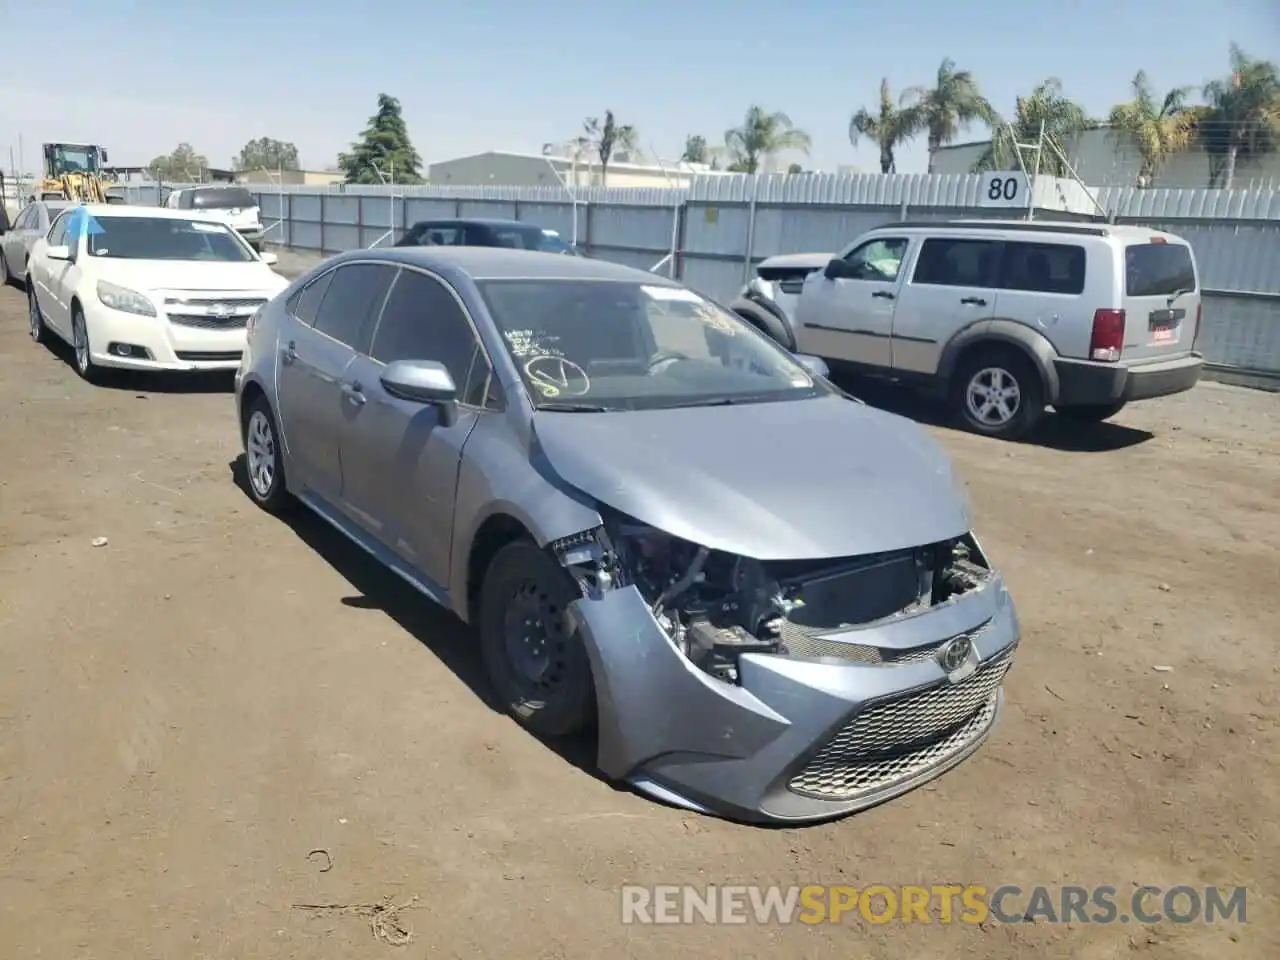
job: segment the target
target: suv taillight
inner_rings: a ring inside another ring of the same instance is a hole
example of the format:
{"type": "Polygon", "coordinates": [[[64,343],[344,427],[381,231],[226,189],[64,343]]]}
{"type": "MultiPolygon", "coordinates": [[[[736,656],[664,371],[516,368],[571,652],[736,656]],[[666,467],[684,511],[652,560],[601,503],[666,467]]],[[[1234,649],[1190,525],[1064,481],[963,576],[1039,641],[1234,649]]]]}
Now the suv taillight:
{"type": "Polygon", "coordinates": [[[1202,303],[1198,303],[1197,308],[1192,345],[1192,350],[1196,347],[1201,328],[1202,314],[1202,303]]]}
{"type": "Polygon", "coordinates": [[[1124,342],[1126,314],[1124,310],[1106,309],[1097,309],[1094,314],[1089,355],[1092,361],[1114,362],[1119,360],[1124,342]]]}

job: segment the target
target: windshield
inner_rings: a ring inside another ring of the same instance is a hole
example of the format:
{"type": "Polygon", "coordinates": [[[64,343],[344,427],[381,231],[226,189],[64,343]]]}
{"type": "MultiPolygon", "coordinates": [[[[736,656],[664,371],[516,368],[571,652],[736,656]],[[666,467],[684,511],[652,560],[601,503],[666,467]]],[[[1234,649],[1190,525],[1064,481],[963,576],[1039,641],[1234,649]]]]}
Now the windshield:
{"type": "Polygon", "coordinates": [[[212,189],[193,189],[191,200],[191,209],[248,209],[258,205],[250,192],[241,188],[214,188],[212,189]]]}
{"type": "Polygon", "coordinates": [[[809,398],[830,390],[812,377],[784,351],[735,316],[685,288],[627,282],[550,280],[493,280],[477,284],[536,407],[558,409],[638,409],[809,398]]]}
{"type": "Polygon", "coordinates": [[[498,246],[570,255],[577,255],[577,251],[563,240],[556,231],[537,228],[494,228],[493,232],[498,246]]]}
{"type": "Polygon", "coordinates": [[[89,256],[120,259],[179,261],[248,262],[255,259],[253,252],[231,229],[220,223],[153,217],[125,217],[99,216],[94,219],[97,229],[89,228],[88,251],[89,256]]]}

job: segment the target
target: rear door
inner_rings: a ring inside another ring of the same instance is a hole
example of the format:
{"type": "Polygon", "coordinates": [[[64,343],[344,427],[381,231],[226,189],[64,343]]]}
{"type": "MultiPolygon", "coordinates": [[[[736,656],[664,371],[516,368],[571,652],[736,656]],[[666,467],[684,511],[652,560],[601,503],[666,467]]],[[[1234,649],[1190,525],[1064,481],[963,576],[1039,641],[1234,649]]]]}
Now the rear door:
{"type": "Polygon", "coordinates": [[[1125,280],[1123,306],[1126,317],[1124,346],[1121,361],[1137,361],[1175,358],[1188,355],[1192,351],[1201,299],[1195,262],[1190,246],[1181,241],[1155,236],[1148,242],[1128,243],[1124,248],[1125,280]]]}
{"type": "Polygon", "coordinates": [[[955,334],[976,323],[992,319],[996,312],[998,272],[1003,243],[996,239],[942,236],[926,238],[920,248],[909,280],[900,289],[892,327],[892,369],[931,375],[937,371],[942,348],[955,334]]]}
{"type": "MultiPolygon", "coordinates": [[[[1059,354],[1065,357],[1088,358],[1095,305],[1085,294],[1089,253],[1078,237],[1065,239],[1005,240],[999,281],[998,318],[1022,323],[1048,339],[1059,354]]],[[[1108,248],[1095,243],[1094,254],[1106,252],[1108,248]]]]}

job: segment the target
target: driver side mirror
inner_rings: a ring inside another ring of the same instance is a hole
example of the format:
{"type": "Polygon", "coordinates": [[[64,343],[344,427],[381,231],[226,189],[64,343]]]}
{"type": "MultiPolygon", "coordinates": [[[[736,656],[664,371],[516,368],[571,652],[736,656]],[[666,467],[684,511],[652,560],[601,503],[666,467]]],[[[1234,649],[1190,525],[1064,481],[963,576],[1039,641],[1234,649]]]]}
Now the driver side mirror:
{"type": "Polygon", "coordinates": [[[849,264],[841,258],[834,258],[828,262],[823,272],[824,277],[830,280],[845,278],[851,278],[855,275],[849,264]]]}
{"type": "Polygon", "coordinates": [[[46,255],[50,260],[70,261],[72,257],[71,248],[67,245],[63,244],[59,245],[49,246],[46,251],[46,255]]]}
{"type": "Polygon", "coordinates": [[[453,426],[457,419],[457,388],[447,368],[439,362],[424,360],[400,360],[387,364],[380,376],[380,381],[385,391],[399,399],[438,407],[441,426],[453,426]]]}

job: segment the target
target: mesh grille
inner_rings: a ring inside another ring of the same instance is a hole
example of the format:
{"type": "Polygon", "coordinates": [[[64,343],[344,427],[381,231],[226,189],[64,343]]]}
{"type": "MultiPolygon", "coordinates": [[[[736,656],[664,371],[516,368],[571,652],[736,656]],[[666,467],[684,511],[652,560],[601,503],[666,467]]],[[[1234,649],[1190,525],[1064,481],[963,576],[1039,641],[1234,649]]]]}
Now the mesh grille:
{"type": "Polygon", "coordinates": [[[850,800],[928,771],[975,741],[988,729],[995,715],[998,688],[1011,662],[1010,653],[988,663],[960,683],[940,685],[866,708],[845,725],[790,783],[792,791],[825,799],[850,800]]]}

